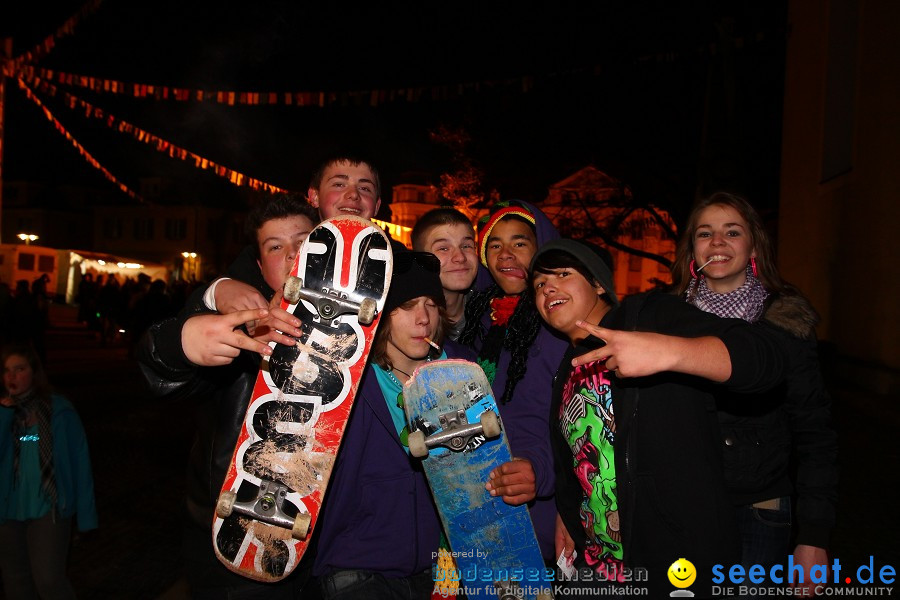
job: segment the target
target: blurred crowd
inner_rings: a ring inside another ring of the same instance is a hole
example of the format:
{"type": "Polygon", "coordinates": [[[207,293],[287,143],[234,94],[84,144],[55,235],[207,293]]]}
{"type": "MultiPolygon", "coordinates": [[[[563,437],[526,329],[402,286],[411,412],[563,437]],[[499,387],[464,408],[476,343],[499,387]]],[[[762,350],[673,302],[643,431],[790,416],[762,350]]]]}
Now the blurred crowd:
{"type": "MultiPolygon", "coordinates": [[[[75,301],[78,306],[77,320],[97,335],[102,346],[114,343],[125,343],[131,348],[152,323],[177,314],[196,286],[205,287],[206,282],[177,281],[171,285],[160,279],[153,280],[145,274],[121,279],[114,274],[93,274],[89,272],[84,274],[79,285],[75,301]]],[[[0,281],[0,346],[10,343],[31,344],[42,360],[46,361],[46,333],[49,322],[49,307],[55,296],[54,291],[47,288],[51,278],[45,274],[31,282],[24,279],[17,281],[13,290],[7,282],[0,281]]]]}

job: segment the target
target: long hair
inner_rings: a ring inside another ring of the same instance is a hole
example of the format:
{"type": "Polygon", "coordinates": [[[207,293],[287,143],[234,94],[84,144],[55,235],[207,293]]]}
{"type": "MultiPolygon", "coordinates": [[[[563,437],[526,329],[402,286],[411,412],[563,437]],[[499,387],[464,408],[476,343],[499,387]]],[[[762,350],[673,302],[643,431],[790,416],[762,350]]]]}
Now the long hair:
{"type": "MultiPolygon", "coordinates": [[[[409,300],[399,306],[389,313],[382,316],[374,338],[370,354],[371,361],[388,371],[393,369],[393,365],[387,354],[387,345],[389,341],[392,328],[392,321],[391,316],[398,310],[409,310],[418,299],[418,297],[409,300]]],[[[445,307],[438,304],[439,321],[432,341],[442,347],[444,338],[450,326],[445,307]]],[[[432,348],[428,353],[428,358],[438,358],[441,354],[432,348]]]]}
{"type": "Polygon", "coordinates": [[[671,268],[673,283],[672,291],[676,294],[683,295],[691,282],[690,264],[693,259],[693,240],[697,230],[700,213],[710,206],[727,206],[737,211],[746,223],[752,250],[756,253],[756,261],[758,277],[767,291],[774,294],[791,293],[795,291],[781,277],[776,266],[774,247],[758,212],[742,197],[726,192],[716,192],[695,205],[688,218],[677,245],[675,260],[671,268]]]}
{"type": "Polygon", "coordinates": [[[4,347],[2,353],[0,353],[0,363],[5,367],[7,360],[13,356],[18,356],[24,358],[32,370],[32,389],[38,399],[45,402],[49,402],[51,398],[52,390],[42,363],[37,353],[31,345],[23,344],[11,344],[4,347]]]}
{"type": "Polygon", "coordinates": [[[508,403],[512,398],[515,387],[525,374],[530,349],[540,330],[541,320],[534,303],[534,296],[530,288],[521,293],[519,301],[507,324],[500,347],[489,348],[485,344],[487,333],[481,322],[482,316],[490,310],[490,303],[493,298],[505,295],[499,285],[494,284],[485,290],[472,292],[465,306],[465,323],[457,342],[476,350],[476,341],[481,343],[478,352],[479,358],[485,358],[495,362],[499,361],[500,348],[510,351],[510,359],[505,387],[500,399],[501,403],[508,403]]]}

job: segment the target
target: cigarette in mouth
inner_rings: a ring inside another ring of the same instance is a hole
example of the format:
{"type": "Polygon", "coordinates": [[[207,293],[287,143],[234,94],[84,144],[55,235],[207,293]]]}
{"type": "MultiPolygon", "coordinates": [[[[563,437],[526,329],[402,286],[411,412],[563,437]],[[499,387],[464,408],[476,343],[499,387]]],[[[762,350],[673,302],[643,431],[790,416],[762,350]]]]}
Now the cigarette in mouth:
{"type": "Polygon", "coordinates": [[[430,345],[435,349],[439,351],[440,351],[440,347],[433,341],[429,338],[427,337],[423,337],[424,341],[428,343],[430,345]]]}
{"type": "Polygon", "coordinates": [[[697,268],[696,271],[699,273],[701,271],[712,262],[713,262],[713,259],[711,259],[708,261],[703,265],[697,268]]]}

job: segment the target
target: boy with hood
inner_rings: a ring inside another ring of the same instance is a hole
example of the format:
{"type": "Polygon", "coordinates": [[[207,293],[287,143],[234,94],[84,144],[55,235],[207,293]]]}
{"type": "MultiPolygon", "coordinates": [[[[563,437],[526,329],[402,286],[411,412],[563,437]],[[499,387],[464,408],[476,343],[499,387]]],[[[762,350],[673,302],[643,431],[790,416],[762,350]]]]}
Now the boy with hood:
{"type": "Polygon", "coordinates": [[[553,542],[556,512],[552,498],[554,487],[552,454],[547,437],[550,391],[554,374],[567,344],[542,323],[527,285],[529,264],[539,245],[559,236],[549,219],[535,207],[519,200],[497,203],[479,225],[478,249],[481,262],[494,279],[487,288],[473,292],[466,303],[465,322],[459,341],[476,351],[479,362],[492,384],[507,431],[513,455],[518,459],[501,466],[492,473],[488,489],[511,504],[528,503],[544,560],[551,564],[555,561],[553,542]]]}

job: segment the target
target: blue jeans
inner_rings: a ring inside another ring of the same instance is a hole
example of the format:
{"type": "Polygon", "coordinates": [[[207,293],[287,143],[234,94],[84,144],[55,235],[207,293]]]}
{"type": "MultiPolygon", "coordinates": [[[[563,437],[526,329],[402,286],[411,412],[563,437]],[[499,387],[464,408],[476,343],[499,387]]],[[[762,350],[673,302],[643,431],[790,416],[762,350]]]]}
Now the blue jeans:
{"type": "Polygon", "coordinates": [[[403,578],[388,578],[379,573],[359,570],[341,570],[321,578],[320,583],[322,598],[326,600],[350,599],[355,600],[380,600],[384,599],[399,600],[429,600],[434,586],[430,570],[422,573],[403,578]]]}
{"type": "Polygon", "coordinates": [[[755,564],[760,564],[768,570],[773,564],[785,564],[790,553],[791,525],[791,497],[778,498],[780,506],[776,509],[757,508],[750,505],[738,507],[737,516],[742,542],[742,564],[746,569],[755,564]]]}
{"type": "MultiPolygon", "coordinates": [[[[778,498],[778,509],[758,508],[748,504],[736,508],[736,514],[742,541],[742,564],[746,575],[752,565],[762,565],[767,572],[763,582],[755,584],[747,579],[740,585],[747,587],[773,587],[774,585],[768,578],[769,569],[776,564],[786,565],[788,556],[791,552],[790,544],[792,530],[791,501],[790,497],[778,498]]],[[[751,595],[746,598],[758,598],[751,595]]],[[[742,599],[746,596],[736,596],[742,599]]]]}

